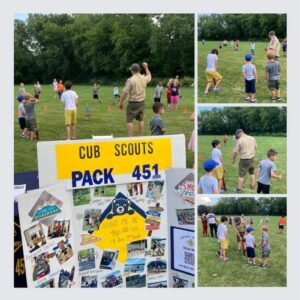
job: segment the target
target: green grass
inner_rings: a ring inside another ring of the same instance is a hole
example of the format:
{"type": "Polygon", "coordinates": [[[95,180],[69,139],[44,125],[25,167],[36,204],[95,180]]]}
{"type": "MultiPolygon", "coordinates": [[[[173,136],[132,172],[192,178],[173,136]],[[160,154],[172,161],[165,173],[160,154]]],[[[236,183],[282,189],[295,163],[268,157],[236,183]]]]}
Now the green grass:
{"type": "MultiPolygon", "coordinates": [[[[80,104],[79,103],[78,114],[77,135],[79,139],[85,139],[92,138],[92,135],[108,135],[112,134],[115,137],[127,137],[127,131],[125,110],[120,111],[117,105],[112,105],[113,87],[107,86],[102,86],[100,90],[100,97],[103,101],[102,104],[96,103],[92,100],[91,86],[83,85],[77,85],[73,87],[79,96],[80,104]],[[85,120],[85,109],[86,103],[90,103],[91,112],[91,116],[90,120],[85,120]],[[112,106],[112,113],[107,111],[108,104],[112,106]]],[[[66,135],[64,123],[64,109],[58,98],[54,98],[52,86],[44,84],[40,103],[36,104],[37,121],[40,137],[40,141],[49,141],[62,140],[66,139],[66,135]],[[48,111],[44,111],[45,106],[48,106],[48,111]]],[[[186,144],[188,143],[193,129],[193,123],[188,119],[194,110],[193,88],[181,88],[181,93],[183,97],[178,107],[178,111],[171,111],[165,110],[164,119],[167,131],[166,134],[185,134],[186,140],[186,144]],[[183,109],[186,105],[188,112],[183,114],[183,109]]],[[[19,137],[19,129],[18,118],[15,113],[14,130],[14,164],[15,172],[24,172],[37,170],[37,153],[36,142],[32,142],[19,137]],[[30,153],[30,159],[27,158],[30,153]]],[[[152,114],[152,108],[154,88],[148,87],[146,94],[145,127],[145,135],[150,135],[149,124],[152,114]]],[[[187,167],[192,167],[194,162],[194,156],[192,152],[187,149],[187,167]]],[[[166,93],[164,89],[162,98],[162,102],[166,105],[166,93]]],[[[26,85],[26,91],[32,93],[34,87],[26,85]]],[[[15,99],[17,98],[18,92],[18,86],[15,86],[15,99]]],[[[18,103],[16,99],[14,107],[16,112],[18,103]]],[[[137,124],[135,121],[135,135],[137,135],[137,124]]],[[[120,93],[123,87],[119,87],[120,93]]]]}
{"type": "MultiPolygon", "coordinates": [[[[218,249],[217,238],[205,237],[202,236],[201,222],[200,217],[198,223],[198,286],[205,287],[285,287],[287,283],[286,280],[286,258],[287,254],[286,245],[286,227],[282,234],[278,234],[278,227],[277,223],[279,217],[269,217],[269,235],[271,247],[271,252],[269,260],[269,268],[265,270],[260,269],[259,266],[253,267],[246,265],[247,259],[237,249],[236,235],[232,226],[227,224],[229,237],[229,243],[228,254],[229,260],[225,263],[220,261],[216,253],[218,249]]],[[[258,226],[262,217],[258,216],[252,216],[255,228],[254,235],[257,244],[259,245],[261,238],[260,230],[258,226]]],[[[257,258],[257,265],[259,265],[261,257],[261,250],[258,246],[255,250],[257,258]]]]}
{"type": "MultiPolygon", "coordinates": [[[[211,144],[212,140],[217,139],[221,141],[221,150],[223,155],[225,166],[225,174],[224,174],[227,186],[227,193],[232,195],[234,187],[236,189],[238,178],[238,164],[239,158],[237,158],[234,165],[231,163],[233,147],[233,140],[231,136],[228,136],[227,146],[224,146],[223,141],[223,136],[208,136],[204,135],[202,136],[198,136],[198,174],[199,178],[205,173],[202,167],[203,162],[208,159],[211,159],[211,154],[212,148],[211,144]]],[[[286,192],[286,138],[284,137],[257,136],[256,140],[258,147],[256,153],[256,158],[255,165],[256,169],[256,173],[259,159],[265,159],[268,149],[273,148],[278,152],[276,164],[278,174],[283,176],[281,181],[272,178],[270,192],[273,194],[285,194],[286,192]]],[[[256,193],[256,189],[251,192],[250,185],[250,176],[246,175],[244,182],[243,193],[251,194],[256,193]]]]}
{"type": "MultiPolygon", "coordinates": [[[[220,87],[222,88],[219,94],[209,93],[209,96],[203,97],[203,92],[207,82],[205,73],[207,56],[213,48],[218,48],[219,42],[215,41],[208,41],[203,47],[202,42],[198,42],[198,46],[199,66],[198,65],[199,99],[199,103],[244,103],[244,80],[242,74],[242,66],[245,62],[244,59],[244,55],[250,52],[249,42],[240,42],[240,51],[233,51],[229,40],[229,45],[219,50],[218,71],[223,77],[220,87]]],[[[255,62],[258,75],[258,82],[256,86],[257,93],[256,94],[258,100],[257,103],[271,103],[270,94],[267,85],[264,80],[265,66],[267,61],[264,49],[268,45],[267,42],[256,42],[255,57],[255,62]]],[[[283,57],[281,50],[281,56],[279,60],[282,68],[281,79],[281,89],[282,103],[286,102],[287,93],[286,92],[286,57],[283,57]]]]}
{"type": "Polygon", "coordinates": [[[73,190],[73,202],[74,206],[76,206],[85,205],[90,203],[90,189],[88,188],[84,189],[73,190]]]}

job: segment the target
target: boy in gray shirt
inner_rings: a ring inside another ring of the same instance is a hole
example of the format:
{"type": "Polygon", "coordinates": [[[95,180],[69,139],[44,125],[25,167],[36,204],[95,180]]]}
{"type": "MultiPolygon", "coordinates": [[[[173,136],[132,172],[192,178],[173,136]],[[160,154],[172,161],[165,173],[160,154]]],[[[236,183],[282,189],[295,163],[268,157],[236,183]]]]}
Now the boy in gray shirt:
{"type": "Polygon", "coordinates": [[[164,134],[166,130],[164,122],[162,118],[162,116],[164,113],[164,106],[163,104],[159,102],[155,102],[152,107],[154,115],[151,120],[150,123],[151,136],[158,135],[164,135],[164,134]]]}
{"type": "Polygon", "coordinates": [[[203,163],[203,167],[206,173],[206,174],[201,177],[199,181],[198,188],[198,193],[203,194],[220,194],[219,186],[218,184],[218,180],[211,174],[213,174],[213,170],[219,165],[215,160],[209,159],[211,160],[207,160],[203,163]]]}
{"type": "Polygon", "coordinates": [[[25,100],[24,107],[25,111],[26,125],[28,134],[28,138],[32,141],[35,139],[39,139],[39,134],[37,126],[35,109],[35,104],[39,102],[39,99],[32,99],[32,98],[31,94],[27,93],[26,93],[24,98],[25,100]]]}
{"type": "Polygon", "coordinates": [[[265,80],[268,84],[268,87],[271,93],[271,98],[273,102],[280,101],[281,101],[280,92],[280,82],[281,66],[279,62],[275,60],[275,56],[272,52],[268,52],[267,54],[268,62],[265,67],[265,80]]]}
{"type": "Polygon", "coordinates": [[[258,182],[257,192],[258,194],[262,192],[264,194],[269,194],[270,192],[270,188],[271,178],[273,178],[281,180],[282,176],[276,174],[276,166],[274,162],[277,158],[277,152],[273,149],[269,149],[267,153],[267,157],[266,159],[259,162],[258,175],[257,184],[258,182]]]}
{"type": "Polygon", "coordinates": [[[262,253],[262,259],[260,267],[263,269],[266,269],[268,265],[268,261],[270,254],[271,249],[269,237],[268,232],[268,227],[265,225],[261,227],[261,231],[262,237],[260,247],[261,245],[262,253]]]}

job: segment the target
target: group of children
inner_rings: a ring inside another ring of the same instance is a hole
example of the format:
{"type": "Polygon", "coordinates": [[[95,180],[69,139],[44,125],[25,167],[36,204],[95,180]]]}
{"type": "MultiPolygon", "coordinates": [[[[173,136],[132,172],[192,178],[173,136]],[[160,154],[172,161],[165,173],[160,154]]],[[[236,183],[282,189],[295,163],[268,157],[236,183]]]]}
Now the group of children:
{"type": "MultiPolygon", "coordinates": [[[[256,69],[254,57],[255,53],[255,44],[253,41],[250,45],[250,49],[251,53],[246,54],[244,58],[245,62],[242,68],[242,72],[244,80],[245,90],[245,96],[244,100],[251,103],[257,103],[256,94],[256,85],[258,81],[257,71],[256,69]]],[[[281,101],[280,89],[281,67],[277,57],[276,58],[274,52],[269,51],[266,55],[267,59],[267,62],[265,66],[265,81],[267,85],[270,92],[272,102],[281,101]]],[[[207,55],[207,63],[206,72],[207,84],[203,94],[203,96],[208,96],[211,86],[213,86],[212,92],[216,93],[220,92],[220,85],[223,78],[221,74],[218,71],[218,58],[219,53],[218,49],[212,49],[210,54],[207,55]]]]}
{"type": "MultiPolygon", "coordinates": [[[[255,249],[257,245],[255,240],[254,233],[254,228],[251,226],[247,226],[245,229],[245,234],[241,237],[237,231],[237,237],[241,238],[241,243],[247,257],[247,264],[251,266],[256,267],[256,256],[255,249]]],[[[228,259],[227,253],[229,242],[228,229],[226,223],[228,222],[228,218],[225,216],[221,216],[221,222],[218,226],[217,231],[217,235],[219,246],[219,250],[218,254],[220,259],[223,261],[227,261],[228,259]]],[[[268,266],[268,262],[270,254],[271,249],[269,235],[268,233],[269,229],[267,225],[263,225],[260,229],[261,231],[261,239],[260,243],[261,253],[261,262],[260,267],[265,270],[268,266]]],[[[236,222],[242,222],[241,218],[236,218],[239,220],[236,222]]]]}
{"type": "MultiPolygon", "coordinates": [[[[205,173],[199,180],[198,189],[198,193],[205,194],[219,194],[223,191],[226,191],[224,176],[225,168],[223,155],[221,149],[221,142],[215,139],[211,142],[212,146],[211,159],[204,161],[203,166],[205,173]]],[[[277,151],[273,149],[269,149],[267,152],[267,156],[265,160],[260,160],[257,173],[257,193],[270,194],[270,186],[272,178],[280,180],[282,179],[282,176],[277,174],[277,171],[275,162],[277,159],[277,151]]],[[[227,142],[227,135],[224,135],[224,146],[227,142]]]]}

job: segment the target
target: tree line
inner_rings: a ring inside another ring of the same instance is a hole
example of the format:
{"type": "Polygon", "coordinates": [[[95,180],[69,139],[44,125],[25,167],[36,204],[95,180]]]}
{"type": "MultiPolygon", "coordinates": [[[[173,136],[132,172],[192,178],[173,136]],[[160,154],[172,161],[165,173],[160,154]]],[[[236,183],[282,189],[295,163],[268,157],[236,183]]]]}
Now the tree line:
{"type": "Polygon", "coordinates": [[[112,83],[125,78],[129,76],[129,67],[133,62],[141,63],[146,60],[155,78],[169,78],[177,75],[194,77],[194,19],[192,14],[162,14],[158,15],[134,14],[121,14],[117,15],[105,14],[51,14],[47,15],[37,14],[29,14],[27,21],[15,20],[14,27],[14,35],[15,83],[22,81],[26,83],[31,83],[36,80],[43,82],[52,82],[52,78],[61,79],[69,79],[79,83],[98,81],[105,83],[112,83]]]}
{"type": "Polygon", "coordinates": [[[238,216],[242,214],[249,215],[269,215],[271,216],[286,215],[287,211],[286,198],[280,197],[273,197],[269,198],[257,198],[259,199],[251,198],[222,198],[217,204],[213,206],[199,205],[197,211],[198,209],[198,216],[211,210],[217,215],[225,215],[238,216]]]}
{"type": "Polygon", "coordinates": [[[286,37],[287,32],[286,28],[287,24],[287,14],[212,14],[210,15],[201,15],[198,19],[198,40],[225,40],[223,39],[231,40],[256,40],[256,41],[268,39],[268,33],[274,30],[278,38],[282,40],[286,37]]]}
{"type": "Polygon", "coordinates": [[[204,135],[219,134],[217,135],[230,134],[234,134],[237,129],[243,129],[246,133],[256,135],[278,135],[284,136],[286,135],[287,113],[286,108],[280,107],[270,107],[266,108],[258,107],[247,108],[237,107],[225,107],[222,109],[215,107],[214,108],[201,111],[198,116],[198,134],[204,135]]]}

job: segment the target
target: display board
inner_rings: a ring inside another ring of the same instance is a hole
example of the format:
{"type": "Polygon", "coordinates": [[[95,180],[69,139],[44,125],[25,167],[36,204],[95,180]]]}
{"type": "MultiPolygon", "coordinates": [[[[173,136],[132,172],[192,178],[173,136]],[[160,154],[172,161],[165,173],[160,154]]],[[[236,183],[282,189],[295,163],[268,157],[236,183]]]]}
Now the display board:
{"type": "MultiPolygon", "coordinates": [[[[28,287],[80,287],[84,288],[139,287],[169,287],[169,277],[168,272],[170,265],[168,231],[168,200],[172,209],[172,195],[167,196],[166,179],[166,170],[174,165],[185,169],[185,143],[183,135],[152,138],[141,138],[115,139],[107,141],[49,142],[39,143],[39,176],[41,188],[18,197],[22,239],[25,246],[24,254],[28,287]],[[109,159],[108,153],[122,145],[131,145],[151,145],[152,152],[137,156],[123,155],[122,159],[116,158],[109,159]],[[94,162],[86,164],[73,159],[81,150],[94,151],[85,154],[94,162]],[[92,174],[95,169],[102,170],[108,180],[99,182],[100,178],[92,174]],[[90,173],[74,183],[73,172],[90,173]],[[46,182],[52,184],[44,186],[46,182]]],[[[190,194],[184,197],[191,203],[190,194]]],[[[176,186],[177,192],[183,187],[176,186]]]]}

